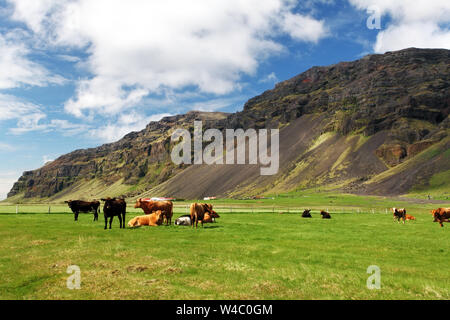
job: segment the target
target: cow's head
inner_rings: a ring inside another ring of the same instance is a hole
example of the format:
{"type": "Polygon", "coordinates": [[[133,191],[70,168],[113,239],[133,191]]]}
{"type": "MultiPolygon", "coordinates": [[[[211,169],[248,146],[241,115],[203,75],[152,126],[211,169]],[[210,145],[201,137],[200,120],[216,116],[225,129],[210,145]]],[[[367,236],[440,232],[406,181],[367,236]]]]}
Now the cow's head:
{"type": "Polygon", "coordinates": [[[138,217],[136,217],[132,219],[128,222],[128,225],[131,229],[131,227],[135,227],[137,225],[138,221],[138,217]]]}
{"type": "Polygon", "coordinates": [[[213,206],[210,204],[205,203],[201,205],[203,206],[205,212],[207,212],[211,214],[213,211],[213,206]]]}
{"type": "Polygon", "coordinates": [[[162,223],[163,219],[162,211],[160,210],[156,210],[158,211],[154,211],[153,213],[156,217],[157,221],[157,223],[162,223]]]}
{"type": "Polygon", "coordinates": [[[104,208],[108,209],[113,206],[113,204],[116,200],[116,198],[109,198],[109,197],[105,199],[100,199],[105,202],[104,207],[104,208]]]}
{"type": "Polygon", "coordinates": [[[142,208],[142,200],[140,197],[138,200],[137,198],[136,205],[135,203],[134,208],[142,208]]]}

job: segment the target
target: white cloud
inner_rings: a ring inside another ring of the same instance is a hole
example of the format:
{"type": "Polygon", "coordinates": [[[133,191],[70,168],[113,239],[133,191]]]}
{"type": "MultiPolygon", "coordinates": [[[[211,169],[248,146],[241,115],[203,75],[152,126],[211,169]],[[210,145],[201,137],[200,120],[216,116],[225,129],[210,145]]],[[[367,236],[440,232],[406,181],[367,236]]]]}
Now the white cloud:
{"type": "Polygon", "coordinates": [[[297,39],[303,41],[307,41],[311,42],[316,43],[322,38],[327,35],[328,32],[325,26],[324,21],[319,21],[311,17],[298,15],[297,14],[287,13],[284,17],[284,21],[282,27],[285,32],[289,34],[292,38],[297,39]]]}
{"type": "Polygon", "coordinates": [[[274,83],[278,81],[280,81],[279,80],[275,73],[273,72],[264,77],[257,82],[262,83],[274,83]]]}
{"type": "Polygon", "coordinates": [[[91,138],[105,142],[113,142],[118,140],[127,134],[133,131],[139,131],[143,129],[147,126],[150,121],[159,121],[164,117],[172,115],[167,113],[162,114],[158,114],[147,117],[141,115],[136,112],[132,112],[127,114],[123,114],[119,116],[116,122],[110,122],[98,128],[94,129],[91,128],[87,134],[91,138]]]}
{"type": "Polygon", "coordinates": [[[394,1],[386,0],[349,0],[351,4],[362,10],[366,10],[372,6],[376,7],[381,14],[390,16],[392,20],[387,28],[378,33],[377,40],[374,46],[374,51],[380,53],[412,47],[427,48],[443,48],[450,49],[450,31],[449,27],[450,19],[450,1],[446,0],[415,0],[417,1],[401,0],[394,1]]]}
{"type": "Polygon", "coordinates": [[[0,142],[0,152],[10,152],[16,150],[16,147],[6,143],[0,142]]]}
{"type": "Polygon", "coordinates": [[[15,88],[23,85],[38,86],[45,86],[52,83],[61,84],[65,81],[63,78],[59,76],[51,75],[50,72],[40,65],[30,60],[27,56],[30,52],[28,48],[16,38],[17,34],[11,34],[4,35],[0,34],[0,89],[6,89],[15,88]]]}
{"type": "Polygon", "coordinates": [[[202,0],[192,1],[178,0],[156,1],[128,0],[64,0],[60,1],[8,0],[15,5],[13,18],[27,24],[29,28],[50,45],[68,48],[85,49],[90,55],[86,64],[92,76],[79,81],[75,95],[65,105],[66,111],[78,117],[91,112],[116,114],[137,104],[150,93],[159,93],[167,89],[177,89],[193,86],[202,92],[222,95],[238,89],[242,74],[254,75],[261,60],[280,52],[285,48],[275,40],[280,34],[287,34],[297,41],[316,42],[327,34],[323,22],[311,17],[292,13],[296,2],[292,0],[202,0]]]}
{"type": "Polygon", "coordinates": [[[49,162],[55,161],[54,160],[54,158],[53,157],[48,155],[44,155],[43,158],[43,163],[44,165],[48,163],[49,162]]]}
{"type": "Polygon", "coordinates": [[[11,189],[14,184],[18,179],[22,173],[9,171],[7,172],[0,172],[0,200],[2,200],[6,199],[7,194],[11,189]]]}

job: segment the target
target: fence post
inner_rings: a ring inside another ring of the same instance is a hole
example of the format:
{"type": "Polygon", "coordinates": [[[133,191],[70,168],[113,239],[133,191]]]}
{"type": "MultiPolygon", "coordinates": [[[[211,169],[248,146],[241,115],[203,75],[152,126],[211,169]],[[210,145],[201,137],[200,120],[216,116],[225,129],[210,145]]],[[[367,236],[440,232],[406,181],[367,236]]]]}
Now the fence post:
{"type": "Polygon", "coordinates": [[[49,204],[48,210],[48,214],[52,213],[51,212],[51,206],[49,204]]]}

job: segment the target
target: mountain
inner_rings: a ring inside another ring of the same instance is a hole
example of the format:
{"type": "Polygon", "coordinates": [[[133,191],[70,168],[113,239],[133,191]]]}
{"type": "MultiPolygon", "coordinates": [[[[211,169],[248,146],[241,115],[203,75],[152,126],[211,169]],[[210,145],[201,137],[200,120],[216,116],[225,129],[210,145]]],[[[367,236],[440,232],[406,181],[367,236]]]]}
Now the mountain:
{"type": "Polygon", "coordinates": [[[69,198],[98,198],[102,196],[171,196],[185,198],[199,198],[205,196],[234,196],[270,194],[315,188],[355,193],[396,195],[429,190],[450,190],[450,118],[450,51],[442,49],[411,49],[371,55],[353,62],[344,62],[324,67],[314,67],[295,77],[277,84],[275,88],[249,100],[241,112],[231,114],[219,113],[192,112],[152,122],[142,131],[130,133],[117,142],[86,150],[78,150],[63,156],[37,170],[25,172],[8,195],[14,202],[28,199],[57,201],[69,198]],[[203,129],[280,128],[280,171],[274,176],[261,176],[258,165],[174,165],[170,157],[171,145],[170,136],[175,128],[186,128],[192,131],[194,120],[203,120],[203,129]]]}

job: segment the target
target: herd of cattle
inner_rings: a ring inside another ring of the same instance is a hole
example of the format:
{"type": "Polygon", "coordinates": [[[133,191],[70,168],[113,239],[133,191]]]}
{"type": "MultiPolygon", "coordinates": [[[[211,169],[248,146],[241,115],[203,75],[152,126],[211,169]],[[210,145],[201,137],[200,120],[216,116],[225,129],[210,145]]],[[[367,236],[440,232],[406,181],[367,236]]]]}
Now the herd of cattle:
{"type": "MultiPolygon", "coordinates": [[[[128,222],[128,227],[151,226],[156,226],[164,224],[171,225],[173,213],[173,203],[170,201],[156,201],[145,199],[138,199],[133,208],[140,208],[144,211],[145,215],[135,217],[128,222]]],[[[215,222],[215,219],[220,217],[213,209],[212,204],[200,203],[192,203],[190,207],[190,215],[184,215],[175,220],[175,225],[189,225],[197,227],[200,220],[202,227],[204,223],[215,222]]],[[[100,200],[105,202],[103,208],[105,223],[104,229],[107,229],[108,219],[109,217],[109,227],[111,230],[113,218],[117,216],[120,224],[120,228],[125,228],[126,207],[126,203],[124,199],[108,198],[100,200]]],[[[70,200],[65,201],[73,212],[75,221],[77,221],[79,213],[87,213],[92,212],[94,215],[94,221],[98,221],[98,214],[100,210],[100,202],[96,200],[94,201],[70,200]]]]}
{"type": "MultiPolygon", "coordinates": [[[[128,222],[128,227],[151,226],[158,226],[164,224],[171,225],[173,213],[173,203],[170,201],[156,201],[148,199],[138,199],[133,208],[140,208],[144,211],[145,215],[135,217],[128,222]]],[[[190,206],[190,214],[181,216],[175,220],[175,225],[183,225],[197,227],[200,220],[201,224],[215,222],[215,219],[220,217],[213,209],[212,204],[202,203],[192,203],[190,206]]],[[[105,202],[103,208],[105,223],[104,229],[107,229],[107,223],[109,217],[109,228],[111,229],[114,216],[118,217],[120,224],[120,228],[125,228],[126,204],[125,199],[107,198],[101,200],[105,202]]],[[[95,200],[90,202],[78,200],[71,200],[66,202],[74,214],[75,221],[77,221],[79,213],[94,213],[94,221],[98,221],[98,214],[100,210],[100,202],[95,200]]],[[[437,208],[439,209],[430,210],[435,222],[439,222],[440,226],[443,227],[443,222],[450,222],[450,208],[437,208]]],[[[392,208],[394,221],[405,223],[406,220],[416,220],[415,217],[406,213],[406,209],[392,208]]],[[[331,215],[327,212],[322,210],[320,213],[322,219],[331,219],[331,215]]],[[[302,218],[312,218],[310,208],[302,213],[302,218]]]]}

